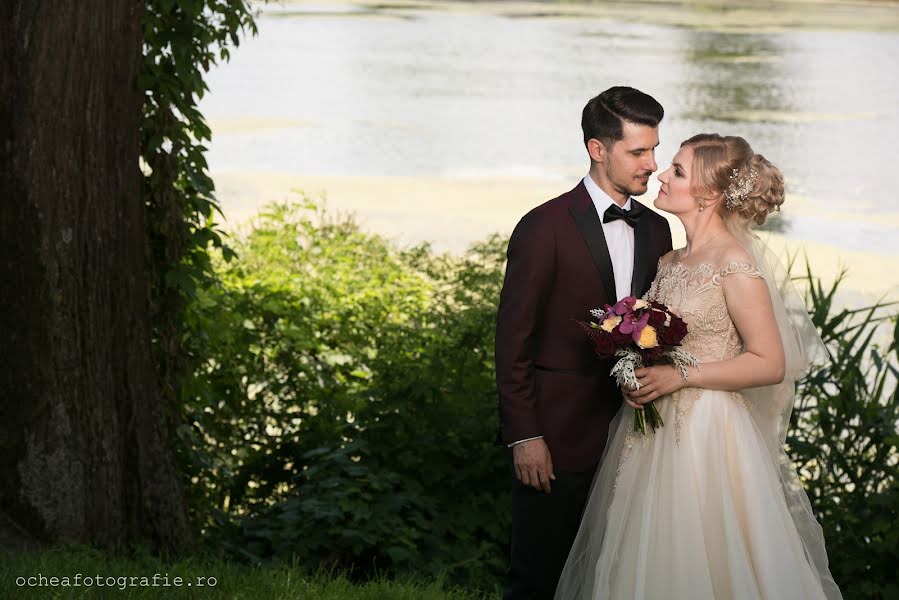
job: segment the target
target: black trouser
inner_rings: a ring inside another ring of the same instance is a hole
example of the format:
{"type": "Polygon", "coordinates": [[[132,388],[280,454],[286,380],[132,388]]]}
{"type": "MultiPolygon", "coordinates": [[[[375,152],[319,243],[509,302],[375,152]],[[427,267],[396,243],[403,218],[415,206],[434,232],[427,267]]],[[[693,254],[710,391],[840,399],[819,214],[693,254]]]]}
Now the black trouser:
{"type": "Polygon", "coordinates": [[[595,466],[587,471],[578,473],[555,471],[549,494],[524,485],[513,476],[512,505],[511,561],[503,589],[503,600],[552,600],[560,576],[569,552],[576,536],[596,468],[595,466]]]}

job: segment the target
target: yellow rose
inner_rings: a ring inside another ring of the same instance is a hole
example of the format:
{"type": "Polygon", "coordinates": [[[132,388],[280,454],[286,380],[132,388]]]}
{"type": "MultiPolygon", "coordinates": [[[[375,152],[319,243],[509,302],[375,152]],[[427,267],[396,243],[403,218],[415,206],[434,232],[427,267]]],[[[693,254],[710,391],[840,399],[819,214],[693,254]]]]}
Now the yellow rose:
{"type": "Polygon", "coordinates": [[[636,310],[642,309],[648,307],[649,305],[647,301],[642,299],[637,299],[634,305],[633,309],[636,310]]]}
{"type": "Polygon", "coordinates": [[[622,317],[614,315],[604,320],[601,326],[601,329],[607,332],[610,332],[621,323],[622,317]]]}
{"type": "Polygon", "coordinates": [[[642,330],[637,344],[640,348],[647,349],[658,346],[657,333],[656,329],[652,325],[647,325],[642,330]]]}

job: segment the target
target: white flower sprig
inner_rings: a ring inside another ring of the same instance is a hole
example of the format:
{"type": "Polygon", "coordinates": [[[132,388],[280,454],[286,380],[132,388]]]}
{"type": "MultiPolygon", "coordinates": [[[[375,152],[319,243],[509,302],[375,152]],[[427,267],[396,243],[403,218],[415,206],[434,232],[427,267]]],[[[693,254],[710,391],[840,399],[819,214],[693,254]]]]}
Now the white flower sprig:
{"type": "MultiPolygon", "coordinates": [[[[636,377],[635,371],[644,367],[644,362],[639,353],[629,348],[624,348],[616,351],[615,356],[620,358],[609,373],[615,378],[619,386],[626,389],[639,389],[641,384],[636,377]]],[[[653,431],[665,424],[657,410],[651,402],[645,409],[635,411],[634,418],[634,430],[645,434],[647,422],[653,431]],[[648,414],[644,415],[644,410],[649,410],[648,414]]],[[[669,358],[673,366],[679,370],[684,380],[688,379],[687,366],[699,367],[700,363],[698,359],[679,346],[665,351],[663,355],[669,358]]]]}

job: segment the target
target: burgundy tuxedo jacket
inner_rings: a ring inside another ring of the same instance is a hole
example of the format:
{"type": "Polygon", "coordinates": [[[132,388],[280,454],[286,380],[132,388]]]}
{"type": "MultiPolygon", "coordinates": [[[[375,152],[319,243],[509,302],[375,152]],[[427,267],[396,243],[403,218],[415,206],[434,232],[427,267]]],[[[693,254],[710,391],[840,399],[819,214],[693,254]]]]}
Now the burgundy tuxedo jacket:
{"type": "MultiPolygon", "coordinates": [[[[564,471],[582,471],[599,462],[607,439],[609,425],[623,399],[609,372],[614,361],[599,362],[584,331],[574,320],[587,320],[591,309],[616,302],[613,269],[599,215],[582,181],[572,190],[528,212],[516,226],[509,241],[506,272],[498,310],[495,342],[496,374],[499,397],[502,442],[506,444],[542,435],[550,451],[554,467],[564,471]]],[[[671,231],[665,218],[646,209],[634,230],[634,267],[631,292],[641,297],[654,279],[660,257],[672,249],[671,231]]]]}

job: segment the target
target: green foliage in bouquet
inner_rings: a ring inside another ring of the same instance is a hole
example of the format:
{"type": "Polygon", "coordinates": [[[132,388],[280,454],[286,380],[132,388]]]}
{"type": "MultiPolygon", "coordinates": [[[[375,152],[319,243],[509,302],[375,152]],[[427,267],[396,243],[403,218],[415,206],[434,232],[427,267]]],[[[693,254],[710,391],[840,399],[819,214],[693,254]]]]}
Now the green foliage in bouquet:
{"type": "Polygon", "coordinates": [[[812,318],[828,349],[829,359],[799,383],[797,400],[787,441],[790,456],[798,468],[816,514],[824,529],[832,573],[847,599],[899,598],[899,479],[899,433],[899,394],[896,389],[899,371],[899,322],[889,304],[878,304],[862,309],[836,309],[834,301],[842,276],[828,290],[807,271],[807,305],[812,311],[812,318]]]}
{"type": "Polygon", "coordinates": [[[497,424],[492,342],[504,242],[494,237],[458,258],[434,254],[425,246],[402,250],[380,237],[363,233],[351,219],[328,216],[313,202],[270,206],[235,244],[240,260],[218,263],[218,284],[199,290],[190,312],[191,330],[206,332],[187,341],[196,370],[184,390],[184,424],[179,432],[181,458],[190,478],[192,515],[199,528],[237,555],[249,561],[294,556],[309,568],[321,565],[352,569],[359,578],[378,572],[413,571],[422,577],[445,573],[452,581],[492,585],[504,568],[509,509],[506,494],[510,475],[501,450],[493,445],[497,424]]]}

